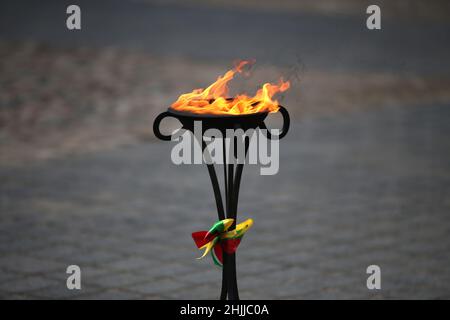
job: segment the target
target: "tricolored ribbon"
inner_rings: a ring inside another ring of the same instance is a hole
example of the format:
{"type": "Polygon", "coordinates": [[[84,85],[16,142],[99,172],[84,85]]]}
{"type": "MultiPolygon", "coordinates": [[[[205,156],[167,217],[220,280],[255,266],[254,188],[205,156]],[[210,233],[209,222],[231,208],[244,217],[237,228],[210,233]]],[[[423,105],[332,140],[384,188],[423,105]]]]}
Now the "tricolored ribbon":
{"type": "Polygon", "coordinates": [[[199,249],[205,249],[204,253],[199,259],[205,257],[210,251],[214,262],[217,266],[222,266],[223,262],[223,250],[228,254],[234,253],[239,245],[244,234],[253,224],[253,220],[249,219],[237,225],[235,229],[231,231],[227,231],[233,223],[235,219],[225,219],[216,222],[209,231],[200,231],[192,233],[193,240],[199,249]]]}

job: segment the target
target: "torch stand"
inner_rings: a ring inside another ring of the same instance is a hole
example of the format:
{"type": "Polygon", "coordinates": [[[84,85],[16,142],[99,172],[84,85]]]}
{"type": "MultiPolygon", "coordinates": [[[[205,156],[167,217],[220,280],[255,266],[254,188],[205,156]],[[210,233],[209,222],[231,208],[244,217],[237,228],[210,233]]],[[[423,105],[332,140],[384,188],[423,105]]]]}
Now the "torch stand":
{"type": "MultiPolygon", "coordinates": [[[[213,164],[207,164],[209,175],[211,179],[218,213],[218,219],[221,220],[228,218],[235,219],[229,230],[234,230],[236,225],[238,200],[240,183],[244,164],[242,163],[235,164],[231,163],[227,164],[225,138],[223,138],[223,156],[224,178],[224,183],[226,212],[224,209],[220,188],[215,169],[213,164]]],[[[220,300],[239,300],[236,270],[236,253],[228,254],[224,250],[223,252],[222,286],[220,300]]],[[[249,143],[248,138],[245,141],[245,157],[247,154],[249,143]]],[[[206,149],[206,145],[204,141],[202,141],[203,151],[206,149]]]]}
{"type": "MultiPolygon", "coordinates": [[[[153,124],[153,131],[156,137],[164,141],[170,141],[172,136],[161,133],[159,127],[161,121],[167,117],[172,117],[178,119],[181,123],[183,129],[188,130],[194,133],[194,121],[202,121],[204,133],[207,129],[219,129],[222,133],[223,161],[224,173],[225,209],[218,180],[213,162],[207,162],[207,168],[211,179],[216,203],[219,221],[228,218],[234,219],[234,222],[228,230],[233,231],[236,226],[239,190],[242,173],[245,160],[240,163],[227,163],[226,146],[224,137],[226,129],[241,129],[245,131],[248,129],[267,129],[264,120],[267,116],[269,112],[262,112],[250,114],[234,115],[220,115],[200,114],[181,112],[169,108],[167,111],[163,112],[156,117],[153,124]]],[[[227,254],[223,249],[223,269],[221,297],[222,300],[239,300],[236,271],[236,254],[227,254]]],[[[283,124],[282,129],[276,139],[281,139],[286,135],[289,129],[290,120],[288,111],[283,107],[279,105],[279,111],[283,118],[283,124]]],[[[245,137],[245,150],[244,154],[246,159],[249,147],[249,137],[245,137]]],[[[236,142],[229,145],[234,146],[233,150],[229,150],[229,152],[234,152],[234,156],[229,159],[236,159],[236,142]]],[[[207,147],[202,134],[200,143],[204,152],[207,147]]],[[[271,134],[268,130],[266,134],[267,139],[273,139],[271,134]]]]}

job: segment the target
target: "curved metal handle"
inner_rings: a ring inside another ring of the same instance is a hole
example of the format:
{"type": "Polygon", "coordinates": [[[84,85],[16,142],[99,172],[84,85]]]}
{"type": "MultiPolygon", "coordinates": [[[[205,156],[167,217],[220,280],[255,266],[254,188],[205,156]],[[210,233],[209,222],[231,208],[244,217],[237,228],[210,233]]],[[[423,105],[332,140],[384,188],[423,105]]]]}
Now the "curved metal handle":
{"type": "Polygon", "coordinates": [[[155,119],[153,125],[153,131],[155,136],[161,140],[166,141],[170,141],[171,139],[171,135],[165,135],[160,132],[159,127],[161,121],[165,118],[172,115],[170,113],[166,111],[158,115],[155,119]]]}
{"type": "MultiPolygon", "coordinates": [[[[290,123],[290,117],[288,112],[283,106],[279,106],[279,110],[283,118],[283,124],[281,132],[278,136],[278,139],[282,139],[287,133],[289,131],[290,123]]],[[[272,139],[272,136],[270,132],[267,128],[264,122],[263,122],[261,127],[262,129],[266,129],[266,135],[267,139],[272,139]]]]}

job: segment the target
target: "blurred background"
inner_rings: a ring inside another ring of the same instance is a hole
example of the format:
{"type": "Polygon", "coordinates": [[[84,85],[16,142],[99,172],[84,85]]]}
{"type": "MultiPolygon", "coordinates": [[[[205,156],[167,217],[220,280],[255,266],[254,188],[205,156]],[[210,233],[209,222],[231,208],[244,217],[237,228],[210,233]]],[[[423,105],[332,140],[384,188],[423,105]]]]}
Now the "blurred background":
{"type": "MultiPolygon", "coordinates": [[[[258,166],[244,168],[238,216],[256,220],[238,251],[238,278],[242,299],[450,299],[450,42],[450,2],[409,0],[386,1],[328,0],[315,1],[273,0],[174,0],[162,1],[140,0],[56,1],[3,1],[0,5],[0,299],[218,299],[222,272],[206,259],[199,261],[190,233],[210,227],[216,216],[213,194],[205,166],[174,166],[170,159],[171,144],[155,140],[151,128],[154,117],[167,108],[180,94],[212,83],[239,59],[256,59],[251,75],[234,83],[233,92],[254,92],[263,82],[275,82],[281,77],[291,81],[291,88],[277,98],[291,113],[292,129],[280,145],[280,172],[275,176],[260,176],[258,166]],[[82,290],[67,290],[65,268],[74,263],[82,269],[82,290]],[[66,29],[66,8],[72,3],[81,6],[81,30],[66,29]],[[381,7],[381,30],[366,29],[366,8],[373,3],[381,7]],[[382,290],[368,290],[366,268],[375,263],[382,271],[382,290]]],[[[273,126],[279,125],[278,115],[272,115],[273,126]]]]}

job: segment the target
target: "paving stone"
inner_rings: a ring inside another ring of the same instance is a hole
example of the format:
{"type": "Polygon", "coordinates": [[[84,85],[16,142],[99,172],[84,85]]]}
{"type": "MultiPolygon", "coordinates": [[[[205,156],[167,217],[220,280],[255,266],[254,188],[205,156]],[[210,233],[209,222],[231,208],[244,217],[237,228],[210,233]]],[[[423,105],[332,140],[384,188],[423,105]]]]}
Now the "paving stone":
{"type": "Polygon", "coordinates": [[[65,282],[61,282],[48,287],[42,289],[38,289],[31,292],[32,295],[37,299],[76,299],[87,295],[105,291],[103,288],[95,287],[91,285],[86,285],[83,281],[81,285],[81,289],[75,289],[69,290],[67,287],[65,282]]]}
{"type": "Polygon", "coordinates": [[[163,280],[158,280],[137,285],[128,287],[127,289],[133,292],[136,292],[145,295],[155,295],[160,294],[164,295],[171,291],[178,290],[184,287],[189,287],[184,283],[180,282],[169,279],[161,279],[163,280]]]}
{"type": "Polygon", "coordinates": [[[63,264],[54,262],[52,261],[37,259],[27,256],[15,255],[10,256],[4,256],[0,258],[2,268],[8,271],[20,274],[33,274],[47,272],[55,271],[63,268],[65,269],[63,264]]]}
{"type": "Polygon", "coordinates": [[[151,267],[154,263],[142,257],[126,257],[117,261],[111,262],[104,265],[104,266],[110,268],[108,269],[119,271],[123,271],[140,270],[151,267]]]}
{"type": "Polygon", "coordinates": [[[0,291],[4,292],[13,293],[28,293],[32,294],[34,290],[42,289],[54,285],[59,284],[54,280],[48,279],[41,276],[27,276],[12,280],[0,284],[0,291]]]}
{"type": "Polygon", "coordinates": [[[103,290],[103,291],[91,294],[83,295],[76,298],[79,300],[139,300],[143,299],[143,296],[139,294],[131,292],[129,292],[121,290],[103,290]]]}
{"type": "Polygon", "coordinates": [[[8,280],[19,278],[17,277],[21,277],[16,274],[17,273],[9,272],[4,270],[0,270],[0,283],[10,281],[8,280]]]}
{"type": "Polygon", "coordinates": [[[111,272],[104,275],[89,279],[89,283],[104,288],[123,288],[142,283],[148,281],[147,276],[145,275],[133,272],[125,272],[117,273],[111,272]]]}
{"type": "Polygon", "coordinates": [[[216,284],[210,284],[208,285],[190,286],[186,288],[172,291],[164,294],[169,299],[188,300],[192,298],[190,297],[195,297],[195,299],[204,300],[216,300],[220,298],[220,292],[221,288],[216,284]]]}
{"type": "Polygon", "coordinates": [[[216,284],[221,282],[222,271],[214,266],[210,266],[206,269],[202,268],[204,270],[199,270],[185,273],[179,276],[172,278],[174,279],[191,284],[199,285],[215,283],[216,284]]]}

